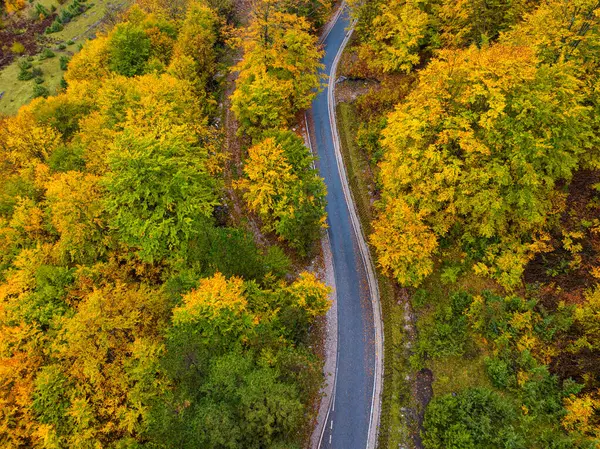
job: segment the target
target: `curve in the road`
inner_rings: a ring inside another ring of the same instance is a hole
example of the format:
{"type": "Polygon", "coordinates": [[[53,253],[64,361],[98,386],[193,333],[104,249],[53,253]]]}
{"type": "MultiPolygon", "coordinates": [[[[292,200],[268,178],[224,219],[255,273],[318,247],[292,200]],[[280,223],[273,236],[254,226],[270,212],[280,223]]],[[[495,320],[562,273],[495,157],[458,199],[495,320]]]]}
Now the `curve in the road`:
{"type": "Polygon", "coordinates": [[[334,95],[337,65],[343,50],[352,32],[352,28],[346,7],[342,6],[341,13],[336,15],[323,41],[325,73],[329,76],[328,86],[315,99],[310,113],[313,125],[312,146],[317,149],[319,170],[328,187],[327,204],[329,231],[337,297],[337,362],[333,394],[320,442],[320,449],[375,449],[377,441],[383,368],[383,338],[378,286],[373,265],[351,194],[341,152],[336,120],[334,95]]]}

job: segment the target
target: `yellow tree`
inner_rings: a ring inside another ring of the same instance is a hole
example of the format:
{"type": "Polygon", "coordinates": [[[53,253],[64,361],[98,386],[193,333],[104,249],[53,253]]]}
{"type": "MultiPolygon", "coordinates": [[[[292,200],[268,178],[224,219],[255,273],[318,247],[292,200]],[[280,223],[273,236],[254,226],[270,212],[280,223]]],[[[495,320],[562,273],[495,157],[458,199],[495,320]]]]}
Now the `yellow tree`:
{"type": "Polygon", "coordinates": [[[250,209],[258,214],[263,221],[264,229],[269,232],[274,232],[304,254],[309,250],[313,242],[319,237],[321,229],[325,226],[325,185],[312,166],[312,157],[300,138],[291,132],[279,131],[272,133],[261,142],[249,149],[249,154],[244,169],[247,178],[241,181],[238,185],[245,190],[244,197],[250,209]]]}
{"type": "Polygon", "coordinates": [[[93,262],[106,251],[104,220],[103,214],[102,191],[99,185],[99,178],[95,175],[72,171],[55,175],[46,183],[46,199],[51,222],[60,236],[55,248],[57,255],[57,259],[69,263],[78,263],[93,262]]]}
{"type": "Polygon", "coordinates": [[[384,72],[402,71],[408,73],[420,62],[420,51],[425,42],[425,38],[430,24],[430,17],[421,7],[422,2],[418,0],[394,0],[390,2],[381,4],[379,12],[372,20],[369,26],[366,42],[361,45],[359,53],[361,57],[367,60],[370,66],[384,72]]]}
{"type": "Polygon", "coordinates": [[[157,373],[157,364],[161,349],[161,331],[166,324],[167,304],[163,296],[147,287],[118,284],[97,289],[85,296],[78,305],[76,313],[62,319],[59,333],[52,346],[54,358],[59,361],[72,388],[68,408],[63,419],[70,422],[70,431],[62,438],[67,447],[79,448],[113,444],[117,442],[132,444],[144,430],[148,399],[156,394],[161,381],[157,373]]]}
{"type": "Polygon", "coordinates": [[[191,80],[188,76],[181,77],[195,84],[198,91],[202,91],[215,74],[216,70],[216,45],[218,37],[219,19],[212,9],[200,3],[192,3],[189,7],[178,35],[171,64],[173,73],[184,73],[177,69],[183,65],[182,58],[190,58],[193,62],[193,68],[191,80]]]}
{"type": "MultiPolygon", "coordinates": [[[[543,247],[536,240],[547,225],[548,215],[555,212],[560,194],[555,185],[561,180],[568,180],[593,148],[589,107],[582,106],[583,96],[580,83],[567,65],[541,66],[530,48],[494,45],[487,48],[443,52],[422,72],[418,86],[390,116],[382,143],[387,150],[381,169],[383,189],[382,205],[374,241],[385,267],[402,279],[417,283],[429,269],[419,270],[423,273],[416,278],[396,272],[414,263],[427,267],[420,245],[413,246],[424,235],[434,234],[438,239],[445,237],[454,226],[462,245],[485,244],[487,252],[484,258],[493,275],[508,285],[518,282],[524,264],[534,251],[543,247]],[[413,231],[418,234],[403,237],[412,247],[401,248],[399,236],[413,231]],[[389,230],[394,230],[394,239],[386,243],[389,230]]],[[[433,239],[430,235],[425,246],[431,253],[433,239]]]]}
{"type": "Polygon", "coordinates": [[[321,77],[317,71],[322,67],[319,61],[322,53],[317,46],[317,38],[309,33],[310,26],[304,18],[278,11],[276,3],[272,0],[266,0],[255,12],[250,25],[241,38],[241,45],[244,51],[244,59],[233,69],[240,72],[236,85],[236,89],[231,98],[232,110],[240,122],[241,128],[257,138],[264,129],[275,129],[285,127],[297,111],[307,108],[311,103],[320,85],[321,77]]]}

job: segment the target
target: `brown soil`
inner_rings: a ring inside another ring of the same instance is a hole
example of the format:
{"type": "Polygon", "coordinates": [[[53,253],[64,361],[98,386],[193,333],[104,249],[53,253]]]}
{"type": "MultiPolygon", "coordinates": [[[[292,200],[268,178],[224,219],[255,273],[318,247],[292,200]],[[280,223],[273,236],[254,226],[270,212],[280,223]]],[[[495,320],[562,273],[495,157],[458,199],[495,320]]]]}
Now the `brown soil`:
{"type": "Polygon", "coordinates": [[[11,50],[11,46],[16,42],[21,43],[25,49],[22,55],[35,55],[40,49],[40,44],[47,40],[44,34],[45,29],[53,22],[56,15],[54,14],[42,20],[33,21],[20,17],[4,17],[4,28],[0,30],[0,68],[10,64],[20,55],[14,54],[11,50]]]}
{"type": "Polygon", "coordinates": [[[430,369],[424,368],[417,373],[415,384],[415,398],[418,405],[418,410],[416,420],[418,431],[413,434],[415,448],[419,449],[423,448],[421,437],[421,433],[423,429],[423,422],[426,408],[433,396],[433,383],[434,377],[433,373],[430,369]]]}
{"type": "Polygon", "coordinates": [[[600,194],[592,187],[600,182],[600,171],[580,170],[575,175],[569,187],[568,196],[566,200],[566,210],[562,213],[560,221],[551,234],[552,238],[551,244],[554,249],[550,252],[539,254],[527,265],[524,275],[526,284],[537,284],[541,286],[540,293],[542,304],[548,308],[553,308],[562,300],[569,304],[578,303],[583,299],[583,293],[599,281],[591,273],[591,268],[598,265],[600,253],[600,235],[589,228],[582,227],[582,222],[594,222],[600,215],[600,194]],[[581,262],[578,267],[570,267],[566,266],[573,260],[573,255],[563,247],[563,232],[583,232],[583,238],[575,241],[582,245],[582,249],[578,254],[581,258],[581,262]]]}

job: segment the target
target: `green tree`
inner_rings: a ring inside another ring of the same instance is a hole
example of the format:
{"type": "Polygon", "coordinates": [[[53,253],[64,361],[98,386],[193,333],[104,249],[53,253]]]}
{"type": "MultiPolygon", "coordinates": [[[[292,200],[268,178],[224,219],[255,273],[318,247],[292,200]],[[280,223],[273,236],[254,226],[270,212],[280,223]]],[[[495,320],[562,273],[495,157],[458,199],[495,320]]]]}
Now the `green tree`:
{"type": "Polygon", "coordinates": [[[141,259],[149,261],[159,260],[174,252],[185,251],[186,244],[199,230],[209,222],[214,208],[218,203],[217,191],[218,183],[207,171],[207,150],[191,144],[182,137],[176,136],[159,141],[152,137],[135,137],[128,132],[118,139],[109,155],[110,172],[105,176],[104,183],[107,192],[106,207],[110,217],[109,222],[123,242],[137,249],[141,259]]]}
{"type": "Polygon", "coordinates": [[[143,74],[151,51],[151,41],[147,34],[140,28],[129,23],[124,23],[119,25],[111,35],[109,43],[109,66],[111,70],[119,74],[130,77],[143,74]]]}
{"type": "Polygon", "coordinates": [[[423,439],[425,449],[495,449],[499,447],[525,448],[523,438],[512,425],[512,421],[516,418],[516,413],[509,402],[493,391],[483,388],[463,390],[455,396],[449,394],[436,398],[428,405],[425,415],[423,439]]]}

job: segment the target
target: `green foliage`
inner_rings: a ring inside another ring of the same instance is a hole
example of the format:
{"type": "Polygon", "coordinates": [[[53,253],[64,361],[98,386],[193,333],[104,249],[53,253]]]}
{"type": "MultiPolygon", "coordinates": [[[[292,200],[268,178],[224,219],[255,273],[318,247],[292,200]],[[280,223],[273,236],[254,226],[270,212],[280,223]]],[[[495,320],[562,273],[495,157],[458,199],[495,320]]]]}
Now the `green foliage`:
{"type": "Polygon", "coordinates": [[[495,387],[504,389],[516,386],[516,377],[514,372],[507,361],[498,358],[490,357],[486,357],[485,362],[486,369],[489,377],[495,387]]]}
{"type": "Polygon", "coordinates": [[[38,83],[34,85],[33,90],[32,97],[35,98],[42,97],[46,97],[50,94],[47,88],[38,83]]]}
{"type": "Polygon", "coordinates": [[[59,365],[47,365],[40,370],[35,379],[35,390],[32,404],[32,408],[41,423],[51,425],[55,427],[59,433],[64,433],[66,429],[64,429],[68,409],[70,405],[70,401],[68,395],[69,380],[60,369],[59,365]]]}
{"type": "Polygon", "coordinates": [[[513,425],[517,415],[513,405],[497,393],[487,389],[479,388],[465,390],[455,395],[447,395],[434,399],[428,406],[425,414],[423,444],[426,449],[496,449],[500,447],[517,449],[526,447],[523,437],[513,425]]]}
{"type": "Polygon", "coordinates": [[[206,150],[189,144],[187,140],[180,137],[173,137],[160,143],[153,137],[136,137],[125,134],[115,144],[115,148],[109,155],[110,172],[105,179],[105,185],[108,193],[106,206],[111,216],[111,224],[122,241],[135,248],[142,259],[150,262],[163,258],[173,251],[184,252],[189,240],[209,223],[214,208],[218,203],[216,194],[217,182],[208,173],[206,167],[206,150]]]}
{"type": "Polygon", "coordinates": [[[49,12],[48,11],[42,4],[38,3],[35,4],[35,9],[39,16],[41,16],[45,18],[49,16],[49,12]]]}
{"type": "Polygon", "coordinates": [[[47,48],[46,48],[40,53],[39,58],[40,61],[50,58],[52,58],[56,56],[54,52],[47,48]]]}
{"type": "Polygon", "coordinates": [[[51,170],[58,172],[66,172],[74,170],[83,171],[85,167],[85,161],[83,157],[84,151],[81,147],[71,145],[67,146],[63,146],[58,148],[53,152],[48,160],[48,164],[51,170]]]}
{"type": "Polygon", "coordinates": [[[63,26],[61,20],[57,17],[52,23],[51,25],[46,28],[45,33],[45,34],[49,34],[56,33],[63,30],[63,26]]]}
{"type": "Polygon", "coordinates": [[[143,74],[150,54],[151,44],[150,40],[146,33],[141,29],[128,23],[124,23],[117,26],[117,27],[110,37],[109,50],[110,55],[109,64],[111,70],[119,74],[130,77],[143,74]]]}
{"type": "Polygon", "coordinates": [[[468,293],[461,292],[451,294],[449,304],[438,304],[434,305],[435,309],[431,322],[423,323],[419,326],[419,342],[417,352],[422,357],[440,357],[452,355],[463,355],[468,338],[468,322],[465,313],[471,304],[472,298],[468,293]]]}

